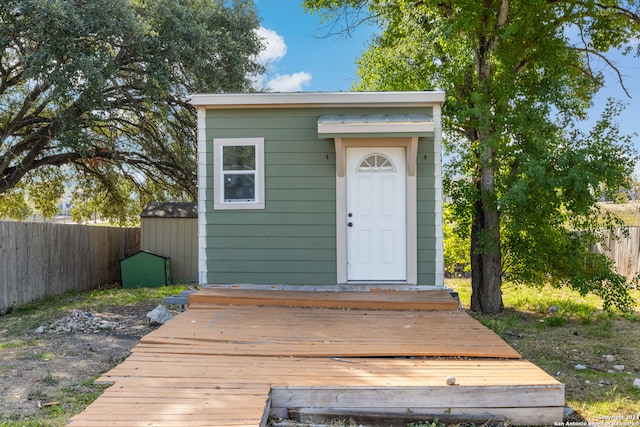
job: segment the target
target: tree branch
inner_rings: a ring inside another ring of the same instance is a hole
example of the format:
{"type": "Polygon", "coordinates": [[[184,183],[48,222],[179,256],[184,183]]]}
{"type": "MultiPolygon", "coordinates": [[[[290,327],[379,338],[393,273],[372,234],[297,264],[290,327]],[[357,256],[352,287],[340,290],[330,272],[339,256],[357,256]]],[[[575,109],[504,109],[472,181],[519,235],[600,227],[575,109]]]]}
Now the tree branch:
{"type": "MultiPolygon", "coordinates": [[[[587,59],[591,55],[596,56],[605,62],[615,73],[617,75],[618,81],[626,96],[632,98],[624,82],[622,74],[618,68],[602,53],[592,49],[586,48],[572,47],[572,49],[579,52],[583,52],[587,54],[587,59]]],[[[591,66],[589,62],[587,63],[589,70],[591,70],[591,66]]],[[[590,73],[593,79],[593,72],[590,73]]]]}
{"type": "Polygon", "coordinates": [[[375,20],[380,14],[370,13],[368,1],[362,1],[356,6],[343,6],[340,8],[335,10],[335,16],[329,23],[320,28],[327,31],[326,33],[318,38],[327,38],[331,36],[338,36],[351,37],[355,29],[367,22],[375,20]],[[339,24],[343,21],[342,25],[339,24]]]}
{"type": "Polygon", "coordinates": [[[617,4],[605,4],[597,2],[593,5],[603,10],[613,10],[626,17],[636,22],[640,23],[640,14],[634,12],[629,9],[622,7],[617,4]]]}

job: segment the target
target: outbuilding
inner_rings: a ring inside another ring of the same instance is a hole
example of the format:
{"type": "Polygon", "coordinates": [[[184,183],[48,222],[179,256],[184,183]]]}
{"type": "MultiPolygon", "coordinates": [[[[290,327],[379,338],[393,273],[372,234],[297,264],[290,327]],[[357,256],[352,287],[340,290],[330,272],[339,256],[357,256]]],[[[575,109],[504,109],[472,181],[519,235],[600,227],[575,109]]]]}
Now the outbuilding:
{"type": "Polygon", "coordinates": [[[197,241],[197,204],[185,202],[158,202],[149,203],[141,213],[141,238],[140,244],[141,250],[162,255],[170,259],[172,278],[173,282],[189,283],[197,282],[198,274],[197,260],[198,256],[197,241]]]}
{"type": "Polygon", "coordinates": [[[191,99],[198,112],[198,267],[200,284],[320,285],[417,285],[428,287],[443,287],[442,173],[441,162],[441,106],[445,98],[443,91],[420,92],[334,92],[310,93],[197,94],[191,99]]]}
{"type": "Polygon", "coordinates": [[[171,282],[170,263],[168,257],[142,250],[141,251],[120,261],[122,288],[128,288],[151,287],[157,287],[169,285],[171,282]]]}

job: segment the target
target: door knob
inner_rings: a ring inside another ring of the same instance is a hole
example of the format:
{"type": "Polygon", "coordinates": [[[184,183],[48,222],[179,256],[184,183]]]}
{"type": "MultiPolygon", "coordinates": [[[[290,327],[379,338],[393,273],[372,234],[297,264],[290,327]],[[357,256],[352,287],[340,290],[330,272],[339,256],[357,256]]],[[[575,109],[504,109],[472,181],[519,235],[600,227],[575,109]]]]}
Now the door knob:
{"type": "Polygon", "coordinates": [[[348,224],[348,227],[352,227],[353,225],[353,223],[352,222],[348,222],[347,226],[348,224]]]}
{"type": "Polygon", "coordinates": [[[348,213],[348,217],[352,217],[354,215],[352,213],[348,213]]]}

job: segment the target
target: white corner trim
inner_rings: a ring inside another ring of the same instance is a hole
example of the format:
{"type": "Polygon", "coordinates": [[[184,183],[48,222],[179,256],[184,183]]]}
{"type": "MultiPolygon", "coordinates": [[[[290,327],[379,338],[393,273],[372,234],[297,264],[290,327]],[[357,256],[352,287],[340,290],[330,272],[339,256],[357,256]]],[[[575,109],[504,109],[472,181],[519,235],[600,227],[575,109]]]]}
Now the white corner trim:
{"type": "Polygon", "coordinates": [[[200,284],[206,284],[208,272],[207,267],[208,260],[206,247],[207,211],[207,195],[209,178],[206,174],[207,167],[206,132],[206,109],[203,107],[197,107],[197,171],[198,193],[198,278],[200,284]]]}
{"type": "Polygon", "coordinates": [[[434,133],[434,155],[435,209],[435,245],[436,255],[435,259],[436,283],[433,284],[444,288],[444,250],[443,221],[442,217],[443,207],[442,168],[442,116],[441,105],[433,105],[433,119],[436,126],[434,133]]]}

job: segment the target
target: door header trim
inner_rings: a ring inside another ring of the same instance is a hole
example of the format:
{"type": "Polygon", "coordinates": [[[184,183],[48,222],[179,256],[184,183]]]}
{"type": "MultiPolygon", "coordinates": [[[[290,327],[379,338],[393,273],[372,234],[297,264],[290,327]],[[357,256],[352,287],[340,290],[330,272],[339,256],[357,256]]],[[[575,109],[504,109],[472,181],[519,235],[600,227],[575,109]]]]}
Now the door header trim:
{"type": "Polygon", "coordinates": [[[418,137],[398,137],[396,138],[374,138],[370,139],[352,138],[335,138],[336,168],[336,173],[337,177],[345,177],[346,161],[346,147],[404,147],[406,151],[407,167],[406,176],[415,176],[416,171],[418,144],[418,137]]]}

